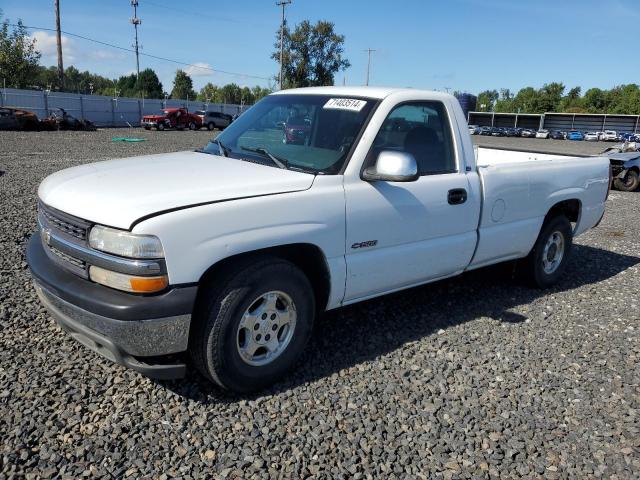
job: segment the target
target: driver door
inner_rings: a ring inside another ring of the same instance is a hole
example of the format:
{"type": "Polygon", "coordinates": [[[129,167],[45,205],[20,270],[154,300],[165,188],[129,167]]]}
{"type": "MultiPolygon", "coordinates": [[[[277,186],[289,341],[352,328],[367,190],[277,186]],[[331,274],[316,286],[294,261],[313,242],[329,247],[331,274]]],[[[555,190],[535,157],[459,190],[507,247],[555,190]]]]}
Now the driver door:
{"type": "Polygon", "coordinates": [[[382,126],[365,161],[365,166],[373,165],[380,151],[387,150],[404,151],[414,156],[418,165],[419,179],[411,182],[367,181],[360,178],[345,183],[346,207],[346,252],[347,274],[345,299],[346,303],[415,285],[461,272],[470,262],[476,245],[479,202],[474,196],[469,176],[477,174],[465,172],[457,156],[450,123],[445,106],[441,102],[429,101],[402,104],[393,109],[382,126]]]}

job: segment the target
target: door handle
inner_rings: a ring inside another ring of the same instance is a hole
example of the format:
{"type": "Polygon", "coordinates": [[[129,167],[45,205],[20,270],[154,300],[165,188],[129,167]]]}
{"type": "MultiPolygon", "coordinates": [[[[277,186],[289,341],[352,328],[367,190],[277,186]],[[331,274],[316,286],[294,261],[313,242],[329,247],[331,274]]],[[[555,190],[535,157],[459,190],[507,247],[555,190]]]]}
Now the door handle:
{"type": "Polygon", "coordinates": [[[457,189],[453,189],[448,191],[448,203],[452,205],[457,205],[465,203],[467,199],[467,191],[462,188],[457,189]]]}

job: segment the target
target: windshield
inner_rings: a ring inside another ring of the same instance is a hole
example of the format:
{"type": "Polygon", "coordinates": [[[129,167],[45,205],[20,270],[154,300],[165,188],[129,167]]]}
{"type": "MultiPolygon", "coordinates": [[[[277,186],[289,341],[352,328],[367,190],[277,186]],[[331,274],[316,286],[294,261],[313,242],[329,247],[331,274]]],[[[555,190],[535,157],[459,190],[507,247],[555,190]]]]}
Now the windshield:
{"type": "Polygon", "coordinates": [[[267,165],[277,166],[268,156],[274,156],[288,168],[320,173],[335,174],[341,170],[358,135],[365,125],[369,113],[377,101],[372,99],[337,97],[326,95],[307,95],[288,94],[268,96],[246,111],[205,148],[205,152],[217,154],[225,154],[221,151],[220,142],[230,158],[258,160],[267,165]]]}

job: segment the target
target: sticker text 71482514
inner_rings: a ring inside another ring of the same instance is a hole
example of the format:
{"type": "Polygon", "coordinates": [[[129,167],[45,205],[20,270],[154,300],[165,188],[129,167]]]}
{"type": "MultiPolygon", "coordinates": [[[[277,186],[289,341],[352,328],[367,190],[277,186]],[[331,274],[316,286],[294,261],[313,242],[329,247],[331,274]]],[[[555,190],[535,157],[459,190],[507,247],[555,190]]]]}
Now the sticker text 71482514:
{"type": "Polygon", "coordinates": [[[365,100],[342,98],[330,98],[325,104],[323,108],[326,109],[333,109],[346,110],[358,112],[362,110],[367,103],[365,100]]]}

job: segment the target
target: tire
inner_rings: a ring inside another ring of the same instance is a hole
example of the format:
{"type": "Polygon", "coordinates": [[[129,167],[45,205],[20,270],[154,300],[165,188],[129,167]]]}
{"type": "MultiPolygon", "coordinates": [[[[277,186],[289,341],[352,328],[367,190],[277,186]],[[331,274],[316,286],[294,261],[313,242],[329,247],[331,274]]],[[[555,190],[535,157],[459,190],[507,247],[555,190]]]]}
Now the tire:
{"type": "Polygon", "coordinates": [[[288,261],[271,257],[246,261],[226,274],[216,275],[215,283],[204,285],[197,304],[189,350],[194,364],[203,375],[225,389],[237,392],[247,392],[259,390],[269,386],[291,369],[302,353],[312,332],[315,314],[315,300],[311,284],[302,271],[288,261]],[[271,338],[271,348],[266,347],[270,334],[271,338]],[[267,313],[260,313],[260,309],[266,309],[267,313]]]}
{"type": "Polygon", "coordinates": [[[207,125],[207,129],[210,131],[214,130],[215,126],[212,122],[209,122],[207,125]]]}
{"type": "Polygon", "coordinates": [[[628,192],[632,192],[637,190],[640,185],[640,178],[638,172],[634,170],[629,170],[623,180],[618,178],[614,179],[614,187],[618,190],[628,192]]]}
{"type": "Polygon", "coordinates": [[[163,123],[159,123],[157,127],[157,130],[160,131],[164,131],[165,129],[165,127],[163,123]]]}
{"type": "Polygon", "coordinates": [[[572,245],[572,228],[568,219],[563,215],[559,215],[546,220],[530,254],[525,258],[522,272],[525,280],[529,285],[539,288],[549,288],[559,281],[566,268],[572,245]],[[551,241],[555,244],[555,249],[550,245],[551,241]],[[561,240],[561,247],[557,244],[561,240]]]}
{"type": "Polygon", "coordinates": [[[189,129],[193,131],[197,130],[196,129],[196,124],[194,122],[190,122],[188,126],[189,129]]]}

